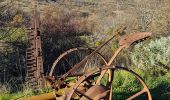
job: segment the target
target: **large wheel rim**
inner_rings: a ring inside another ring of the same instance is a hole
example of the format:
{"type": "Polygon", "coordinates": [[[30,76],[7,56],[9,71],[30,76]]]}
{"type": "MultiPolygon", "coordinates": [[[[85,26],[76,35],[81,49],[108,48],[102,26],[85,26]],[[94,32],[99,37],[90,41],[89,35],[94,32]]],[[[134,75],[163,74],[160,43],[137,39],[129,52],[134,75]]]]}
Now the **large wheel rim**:
{"type": "MultiPolygon", "coordinates": [[[[93,49],[89,48],[83,48],[79,47],[81,48],[74,48],[70,49],[63,53],[56,59],[52,65],[49,75],[50,76],[55,76],[52,74],[54,74],[56,66],[63,58],[70,54],[74,52],[75,52],[79,51],[77,52],[85,50],[83,51],[87,51],[86,50],[91,52],[94,51],[93,49]]],[[[105,66],[107,63],[107,62],[103,56],[103,55],[98,52],[95,53],[100,57],[100,58],[103,62],[105,66]]]]}
{"type": "MultiPolygon", "coordinates": [[[[117,66],[115,67],[114,65],[113,67],[109,67],[99,68],[94,71],[93,71],[82,76],[78,81],[73,87],[72,91],[70,91],[70,93],[68,95],[66,100],[71,100],[73,93],[78,91],[77,89],[81,83],[85,81],[88,77],[92,76],[94,73],[98,73],[104,70],[123,70],[128,72],[134,75],[139,81],[143,87],[144,88],[140,91],[136,93],[128,98],[126,99],[128,100],[132,100],[141,95],[145,93],[147,94],[147,98],[148,100],[152,100],[151,94],[147,86],[143,80],[141,76],[140,76],[136,73],[130,69],[123,67],[117,66]]],[[[85,98],[91,98],[89,97],[85,96],[87,97],[85,98]]],[[[85,95],[84,93],[83,95],[85,95]]],[[[93,99],[92,97],[91,99],[93,99]]]]}

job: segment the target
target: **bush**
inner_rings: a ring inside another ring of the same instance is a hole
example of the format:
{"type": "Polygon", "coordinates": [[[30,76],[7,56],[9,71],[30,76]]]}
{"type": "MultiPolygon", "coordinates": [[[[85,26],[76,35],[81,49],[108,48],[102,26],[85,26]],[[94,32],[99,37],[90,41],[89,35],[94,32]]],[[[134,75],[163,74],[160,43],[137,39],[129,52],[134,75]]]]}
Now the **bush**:
{"type": "Polygon", "coordinates": [[[10,42],[22,42],[20,43],[26,42],[26,34],[25,29],[21,28],[8,28],[10,29],[7,28],[5,29],[0,29],[0,40],[10,42]]]}
{"type": "Polygon", "coordinates": [[[47,11],[42,18],[41,28],[43,45],[44,62],[45,66],[48,66],[48,68],[45,68],[46,71],[49,70],[52,64],[57,58],[60,54],[69,49],[75,47],[80,47],[85,46],[86,42],[82,38],[83,36],[87,36],[92,34],[92,33],[91,29],[94,27],[91,27],[93,22],[93,21],[87,18],[84,18],[84,19],[78,16],[77,13],[67,12],[59,10],[55,9],[57,8],[48,7],[48,10],[45,11],[47,11]],[[50,51],[49,49],[50,47],[50,51]]]}
{"type": "Polygon", "coordinates": [[[2,85],[6,86],[6,87],[10,92],[14,92],[20,90],[22,90],[22,85],[20,84],[24,83],[25,75],[25,61],[26,41],[26,37],[25,30],[21,28],[11,28],[7,29],[1,29],[0,32],[0,39],[2,42],[1,44],[5,46],[1,48],[0,49],[0,81],[2,85]]]}
{"type": "Polygon", "coordinates": [[[152,74],[158,76],[156,75],[161,75],[166,73],[169,69],[170,71],[170,65],[169,67],[170,63],[170,36],[166,37],[161,37],[157,39],[152,40],[148,43],[146,42],[140,43],[136,45],[135,46],[134,50],[131,52],[130,56],[133,64],[139,68],[146,70],[152,74]]]}

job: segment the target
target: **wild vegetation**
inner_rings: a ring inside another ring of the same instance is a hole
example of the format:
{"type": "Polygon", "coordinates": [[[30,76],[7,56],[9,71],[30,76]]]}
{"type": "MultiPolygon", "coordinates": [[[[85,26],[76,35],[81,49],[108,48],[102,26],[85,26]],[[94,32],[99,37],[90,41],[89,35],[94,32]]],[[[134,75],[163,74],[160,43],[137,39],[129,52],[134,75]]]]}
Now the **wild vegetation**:
{"type": "MultiPolygon", "coordinates": [[[[151,38],[140,43],[134,45],[130,48],[123,51],[118,57],[114,63],[117,65],[128,67],[134,70],[143,77],[151,92],[155,100],[167,100],[170,95],[170,35],[169,37],[170,31],[170,15],[169,17],[170,9],[170,4],[169,0],[97,0],[74,0],[70,1],[64,0],[38,0],[39,4],[38,9],[40,12],[40,16],[41,25],[40,27],[42,39],[43,49],[44,64],[47,76],[54,60],[64,51],[74,47],[97,47],[111,36],[113,31],[120,25],[127,26],[126,35],[132,32],[149,31],[154,34],[151,38]]],[[[29,89],[25,80],[26,76],[25,66],[25,54],[27,42],[26,34],[27,32],[26,28],[29,26],[29,22],[31,18],[31,10],[32,8],[31,1],[23,0],[2,0],[0,3],[0,100],[9,100],[24,96],[36,95],[29,89]]],[[[140,89],[136,84],[135,78],[128,73],[119,71],[115,74],[114,87],[114,99],[124,99],[140,89]]],[[[108,44],[111,46],[106,46],[102,53],[107,54],[106,58],[109,58],[112,53],[118,45],[116,39],[112,42],[108,44]]]]}

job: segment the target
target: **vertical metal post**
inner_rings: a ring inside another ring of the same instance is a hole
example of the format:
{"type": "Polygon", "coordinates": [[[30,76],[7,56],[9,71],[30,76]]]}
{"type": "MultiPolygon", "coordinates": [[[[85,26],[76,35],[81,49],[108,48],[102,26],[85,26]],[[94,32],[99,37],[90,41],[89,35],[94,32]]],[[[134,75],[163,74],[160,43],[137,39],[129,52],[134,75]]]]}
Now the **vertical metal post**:
{"type": "Polygon", "coordinates": [[[44,73],[43,64],[42,55],[41,40],[39,28],[39,16],[35,6],[33,13],[33,18],[31,28],[29,32],[28,33],[28,39],[29,45],[27,49],[27,76],[29,79],[28,84],[29,82],[30,86],[32,86],[35,91],[40,89],[44,86],[44,77],[43,79],[44,73]]]}

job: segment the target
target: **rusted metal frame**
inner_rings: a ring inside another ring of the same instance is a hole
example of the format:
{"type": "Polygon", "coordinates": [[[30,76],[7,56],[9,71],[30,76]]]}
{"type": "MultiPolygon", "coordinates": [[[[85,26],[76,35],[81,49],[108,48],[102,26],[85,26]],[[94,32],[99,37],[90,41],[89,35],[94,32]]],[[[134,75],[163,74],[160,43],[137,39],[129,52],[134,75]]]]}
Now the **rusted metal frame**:
{"type": "MultiPolygon", "coordinates": [[[[41,45],[41,41],[39,29],[39,19],[38,21],[39,17],[37,15],[38,11],[37,13],[36,6],[35,9],[33,11],[33,16],[32,25],[29,31],[28,36],[29,38],[28,39],[31,44],[30,44],[29,48],[26,49],[30,51],[28,52],[32,52],[28,55],[27,56],[27,60],[28,60],[28,56],[30,56],[30,59],[34,59],[35,64],[32,63],[33,64],[30,64],[29,68],[30,67],[32,66],[32,69],[35,69],[35,71],[31,73],[34,73],[33,77],[36,79],[38,84],[37,85],[38,87],[42,87],[43,81],[42,83],[43,74],[42,76],[43,70],[42,56],[41,52],[42,53],[41,45]]],[[[31,63],[32,62],[30,61],[27,61],[27,63],[31,63]]]]}
{"type": "Polygon", "coordinates": [[[94,74],[92,73],[97,72],[101,70],[99,68],[97,69],[96,70],[91,72],[87,74],[85,74],[82,76],[81,77],[77,83],[73,86],[73,90],[68,94],[66,100],[70,100],[75,90],[76,89],[77,89],[80,84],[88,77],[90,76],[88,75],[94,74]]]}
{"type": "Polygon", "coordinates": [[[68,77],[72,77],[81,76],[85,74],[86,73],[81,73],[77,74],[72,74],[68,75],[68,77]]]}
{"type": "Polygon", "coordinates": [[[122,49],[126,47],[126,45],[122,45],[124,46],[120,46],[117,50],[109,61],[106,66],[110,66],[116,57],[122,49]]]}
{"type": "MultiPolygon", "coordinates": [[[[110,66],[116,57],[123,48],[127,46],[126,45],[122,45],[124,46],[119,47],[109,61],[106,65],[106,66],[110,66]]],[[[100,81],[107,71],[108,70],[103,70],[101,73],[101,74],[98,79],[97,78],[96,84],[100,84],[100,81]]],[[[110,78],[109,76],[109,80],[112,80],[111,76],[110,78]]],[[[109,74],[113,74],[110,72],[109,70],[109,74]]],[[[111,91],[110,90],[110,92],[111,92],[111,91]]]]}
{"type": "Polygon", "coordinates": [[[63,80],[72,72],[74,71],[87,61],[89,59],[97,52],[109,42],[116,36],[120,33],[122,33],[126,28],[127,27],[122,27],[118,29],[111,38],[100,46],[96,49],[89,55],[85,57],[82,61],[79,61],[81,62],[73,66],[73,68],[71,69],[66,73],[62,76],[61,77],[58,81],[57,86],[59,89],[60,87],[60,85],[63,84],[63,80]]]}
{"type": "MultiPolygon", "coordinates": [[[[129,46],[134,42],[141,39],[151,36],[151,33],[145,32],[145,33],[131,34],[124,37],[119,41],[119,45],[121,45],[118,49],[114,54],[107,64],[106,66],[110,66],[111,64],[114,60],[120,51],[124,48],[129,46]]],[[[100,84],[100,81],[104,75],[107,71],[108,70],[104,70],[100,76],[99,77],[96,84],[100,84]]],[[[112,100],[112,94],[111,96],[112,92],[112,88],[110,88],[110,95],[109,100],[112,100]]],[[[108,78],[113,78],[112,77],[112,73],[113,74],[111,71],[109,71],[111,75],[111,77],[108,78]]],[[[110,80],[112,79],[108,79],[110,80]]]]}
{"type": "MultiPolygon", "coordinates": [[[[78,47],[80,48],[73,48],[68,50],[60,55],[54,62],[52,66],[50,71],[49,76],[53,76],[53,74],[55,67],[60,60],[65,56],[66,56],[66,55],[78,50],[89,50],[94,51],[94,49],[88,48],[84,48],[78,47]]],[[[105,64],[106,62],[106,61],[102,54],[98,53],[100,52],[94,52],[98,55],[99,55],[104,62],[105,64]]]]}
{"type": "MultiPolygon", "coordinates": [[[[126,47],[139,39],[141,39],[145,37],[146,36],[142,37],[143,36],[139,37],[141,36],[137,37],[136,39],[132,39],[131,41],[126,44],[122,45],[115,53],[107,64],[107,66],[106,67],[110,65],[111,65],[111,64],[119,52],[125,47],[126,47]],[[128,43],[129,43],[129,44],[128,45],[128,43]]],[[[86,61],[88,61],[86,59],[88,59],[88,57],[85,58],[86,61]]],[[[83,61],[84,60],[83,58],[82,62],[83,61]]],[[[80,65],[81,63],[81,62],[79,63],[80,65]]],[[[74,69],[75,68],[71,69],[74,70],[74,69]]],[[[142,34],[142,33],[141,32],[141,34],[142,34]]],[[[134,36],[135,36],[135,35],[134,34],[134,36]]],[[[100,49],[100,48],[99,47],[99,49],[100,49]]],[[[98,50],[98,49],[97,48],[97,50],[98,50]]],[[[93,53],[93,52],[92,51],[92,53],[93,53]]]]}
{"type": "Polygon", "coordinates": [[[44,72],[43,66],[42,55],[41,40],[39,28],[40,27],[39,24],[39,14],[36,13],[38,13],[36,9],[36,6],[34,12],[35,13],[35,17],[34,20],[35,18],[34,23],[35,27],[33,28],[35,28],[36,40],[37,46],[36,44],[37,48],[36,46],[36,51],[37,55],[36,53],[37,59],[37,68],[38,66],[37,70],[38,68],[37,73],[38,77],[40,86],[42,87],[44,85],[43,80],[44,74],[43,76],[44,72]]]}
{"type": "MultiPolygon", "coordinates": [[[[37,64],[36,63],[35,61],[35,64],[32,63],[34,62],[28,61],[28,59],[34,59],[36,60],[35,55],[35,50],[33,49],[29,49],[31,48],[35,48],[36,47],[35,44],[35,37],[34,32],[31,31],[34,29],[30,29],[32,30],[28,32],[28,37],[30,37],[31,37],[31,34],[33,39],[34,40],[29,40],[29,38],[28,38],[29,42],[30,43],[31,41],[31,45],[28,46],[30,47],[27,47],[27,52],[26,50],[27,54],[26,52],[27,60],[27,68],[28,68],[28,63],[30,68],[30,65],[32,67],[37,64]],[[32,53],[27,53],[30,52],[32,53]],[[28,58],[28,57],[29,57],[30,58],[28,58]]],[[[36,76],[34,73],[34,78],[36,76]]],[[[30,77],[31,77],[31,76],[27,76],[30,77]]],[[[29,73],[27,74],[29,75],[29,73]]],[[[36,67],[36,69],[37,69],[37,68],[36,67]]],[[[27,70],[28,70],[28,69],[27,69],[27,70]]]]}
{"type": "Polygon", "coordinates": [[[86,74],[81,77],[77,83],[73,86],[73,90],[69,93],[66,99],[67,100],[71,100],[71,98],[75,90],[76,89],[77,89],[80,84],[86,79],[95,73],[100,72],[104,70],[118,70],[118,69],[127,71],[133,74],[134,75],[135,75],[142,85],[143,87],[144,85],[144,89],[141,89],[143,90],[135,94],[129,98],[127,99],[130,100],[131,100],[144,93],[147,93],[148,97],[148,100],[152,100],[152,98],[149,90],[147,86],[144,82],[141,76],[140,76],[132,70],[124,67],[117,66],[113,66],[111,67],[105,67],[96,69],[96,70],[86,74]]]}
{"type": "Polygon", "coordinates": [[[98,51],[103,47],[109,42],[117,35],[120,33],[121,33],[127,28],[125,27],[120,27],[122,28],[118,29],[110,39],[101,45],[97,48],[94,50],[96,51],[94,51],[89,55],[83,59],[83,60],[78,63],[79,64],[73,65],[75,66],[66,73],[62,76],[63,79],[69,75],[70,73],[78,68],[90,58],[98,51]]]}
{"type": "Polygon", "coordinates": [[[40,83],[39,82],[39,77],[40,79],[39,75],[40,77],[39,73],[40,75],[39,70],[40,70],[39,66],[38,55],[38,47],[39,43],[38,45],[37,34],[37,29],[38,31],[37,26],[37,21],[36,14],[36,10],[34,10],[34,30],[33,31],[35,32],[33,32],[35,36],[35,50],[36,64],[37,69],[36,72],[36,76],[38,85],[38,87],[40,83]]]}
{"type": "Polygon", "coordinates": [[[40,49],[41,47],[40,40],[41,42],[40,37],[38,31],[39,33],[39,23],[37,14],[36,7],[35,7],[34,11],[34,15],[33,18],[34,16],[34,21],[33,26],[34,24],[33,28],[34,27],[35,43],[36,48],[35,46],[36,50],[35,48],[36,51],[36,55],[35,53],[36,58],[37,68],[36,74],[38,74],[36,76],[38,81],[38,85],[42,86],[40,85],[42,85],[41,80],[41,71],[43,70],[41,70],[43,66],[42,65],[41,63],[43,63],[39,60],[42,60],[40,56],[41,56],[40,53],[41,52],[40,49]]]}
{"type": "Polygon", "coordinates": [[[74,48],[70,49],[61,54],[54,62],[52,65],[49,75],[50,76],[54,75],[53,74],[54,69],[57,64],[62,58],[68,54],[77,50],[79,49],[77,48],[74,48]]]}
{"type": "Polygon", "coordinates": [[[113,90],[112,81],[113,83],[114,75],[114,71],[116,70],[112,69],[114,70],[109,70],[110,72],[110,78],[111,78],[107,84],[106,86],[108,86],[110,90],[109,93],[110,91],[109,96],[109,100],[112,100],[113,95],[112,97],[113,90]]]}
{"type": "MultiPolygon", "coordinates": [[[[112,84],[113,76],[113,71],[109,70],[103,70],[101,73],[101,74],[97,80],[96,84],[100,84],[101,80],[107,71],[109,72],[109,83],[112,84]]],[[[116,51],[112,57],[106,65],[106,66],[110,66],[116,57],[122,49],[126,47],[126,45],[122,45],[124,46],[120,46],[116,51]]],[[[110,91],[109,100],[112,100],[112,85],[108,88],[110,88],[110,91]]]]}
{"type": "Polygon", "coordinates": [[[135,75],[140,82],[143,86],[143,89],[137,93],[127,99],[128,100],[132,100],[138,96],[144,93],[147,93],[148,97],[148,100],[152,100],[152,97],[150,92],[142,77],[136,73],[132,70],[128,68],[117,66],[115,67],[118,69],[120,69],[125,70],[135,75]]]}
{"type": "MultiPolygon", "coordinates": [[[[94,100],[82,92],[77,89],[75,89],[75,92],[77,92],[90,100],[94,100]]],[[[74,88],[73,87],[73,89],[74,89],[74,88]]]]}
{"type": "MultiPolygon", "coordinates": [[[[107,64],[107,66],[110,66],[120,51],[124,48],[129,46],[134,42],[141,39],[148,37],[152,35],[152,33],[146,32],[140,32],[142,33],[137,33],[129,34],[124,36],[119,40],[119,44],[120,46],[116,51],[112,57],[107,64]]],[[[96,84],[100,84],[100,81],[101,79],[107,71],[105,69],[104,73],[103,71],[100,77],[99,77],[96,83],[96,84]]]]}
{"type": "Polygon", "coordinates": [[[144,89],[142,89],[142,90],[138,92],[132,96],[127,99],[128,100],[133,100],[140,95],[141,95],[147,91],[144,89]]]}
{"type": "Polygon", "coordinates": [[[133,42],[146,38],[151,36],[153,34],[149,32],[139,32],[141,33],[136,33],[128,34],[120,38],[119,43],[120,46],[124,45],[128,45],[125,47],[129,47],[133,42]]]}
{"type": "MultiPolygon", "coordinates": [[[[104,98],[108,93],[109,91],[110,93],[110,90],[106,90],[106,91],[96,96],[95,96],[93,100],[103,100],[103,96],[104,98]]],[[[106,100],[107,100],[107,99],[106,98],[106,100]]]]}

